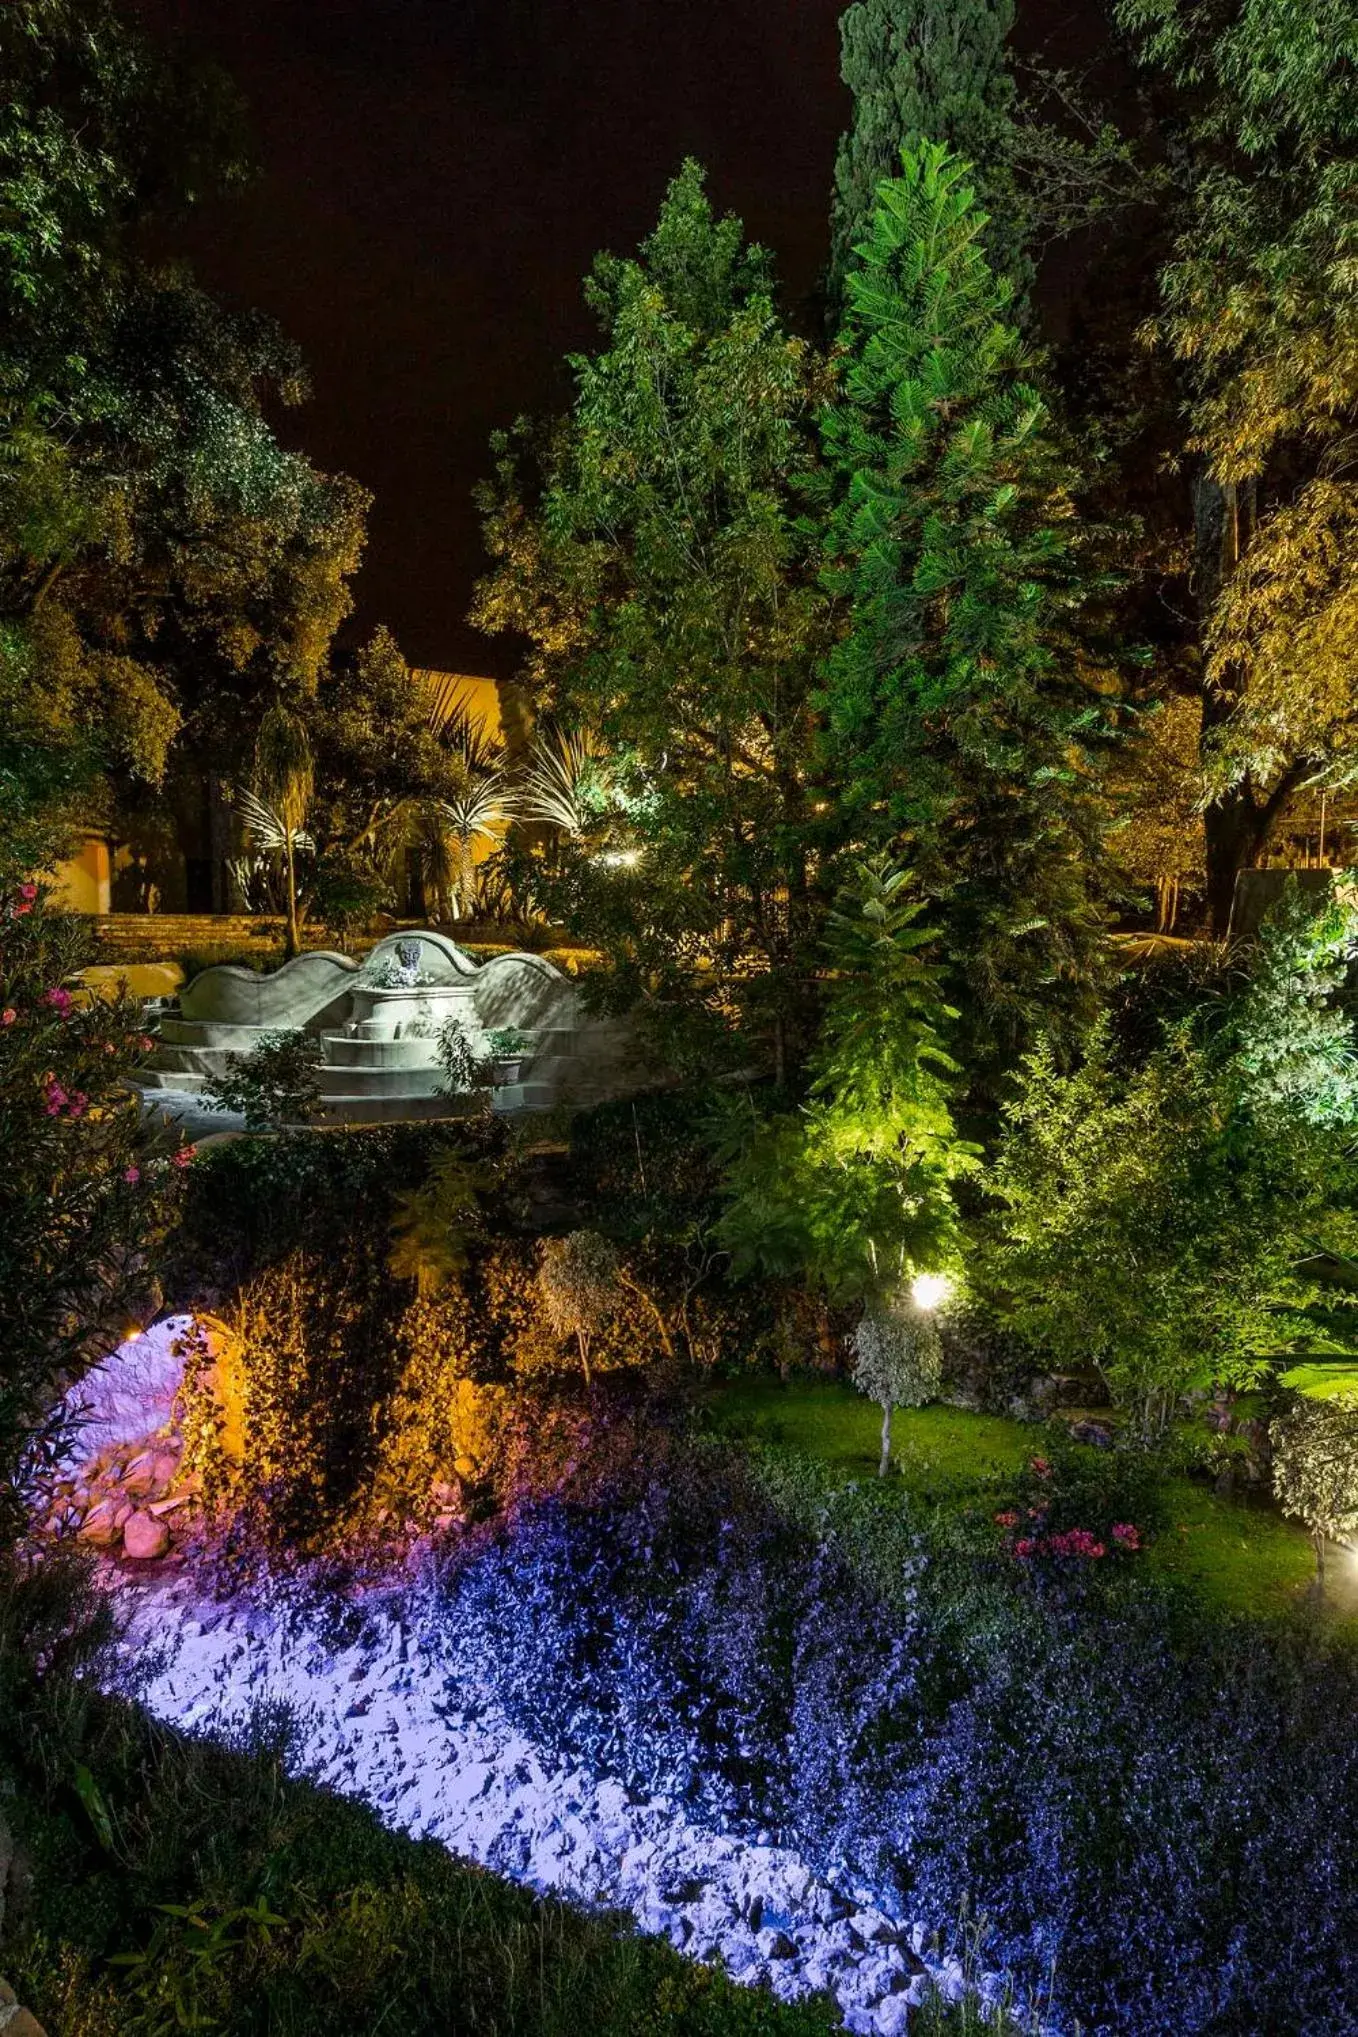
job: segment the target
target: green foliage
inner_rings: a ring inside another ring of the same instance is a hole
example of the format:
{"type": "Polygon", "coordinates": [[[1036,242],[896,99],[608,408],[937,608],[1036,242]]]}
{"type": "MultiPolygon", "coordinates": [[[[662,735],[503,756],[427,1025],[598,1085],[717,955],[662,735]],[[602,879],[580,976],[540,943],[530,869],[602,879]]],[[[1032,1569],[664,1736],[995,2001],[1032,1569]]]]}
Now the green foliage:
{"type": "Polygon", "coordinates": [[[0,691],[33,694],[22,743],[10,743],[6,772],[22,791],[21,814],[57,795],[66,820],[94,769],[157,786],[179,740],[211,745],[216,768],[245,762],[261,694],[308,687],[348,602],[346,583],[361,550],[364,497],[351,483],[328,479],[278,443],[265,412],[304,393],[299,361],[266,320],[220,308],[179,268],[153,264],[140,250],[198,199],[241,181],[237,108],[219,81],[162,59],[108,0],[20,0],[0,13],[0,69],[7,82],[0,137],[0,691]]]}
{"type": "Polygon", "coordinates": [[[1025,63],[1027,93],[1020,97],[1008,43],[1016,17],[1013,0],[855,0],[841,18],[841,76],[854,98],[853,124],[838,144],[832,217],[832,284],[840,286],[875,203],[879,182],[896,174],[902,149],[938,142],[973,165],[986,218],[984,239],[991,264],[1025,291],[1032,282],[1034,258],[1051,242],[1152,194],[1155,182],[1110,121],[1100,115],[1071,74],[1025,63]]]}
{"type": "Polygon", "coordinates": [[[998,270],[1027,282],[1012,171],[1008,158],[1016,94],[1005,48],[1014,23],[1014,0],[968,0],[961,7],[948,0],[856,0],[840,18],[841,74],[854,99],[854,124],[841,138],[836,160],[832,231],[834,275],[841,281],[852,265],[853,249],[868,229],[881,182],[896,175],[903,146],[913,151],[928,142],[938,143],[978,167],[982,200],[991,216],[987,241],[998,270]]]}
{"type": "Polygon", "coordinates": [[[779,320],[765,252],[745,245],[738,221],[713,215],[698,166],[689,162],[670,187],[655,230],[634,258],[599,257],[587,289],[604,334],[598,350],[572,360],[577,395],[570,416],[535,449],[541,485],[528,488],[520,449],[501,439],[498,482],[482,494],[487,542],[496,566],[477,594],[479,626],[525,638],[534,704],[586,738],[590,783],[568,758],[566,777],[539,761],[536,807],[565,827],[543,879],[549,907],[608,956],[610,976],[599,985],[620,1004],[642,996],[645,1010],[707,1068],[740,1018],[780,1049],[794,1041],[818,827],[810,760],[815,669],[830,640],[830,604],[817,583],[815,530],[803,524],[798,477],[815,463],[814,409],[825,384],[822,364],[779,320]]]}
{"type": "Polygon", "coordinates": [[[1072,531],[1072,480],[1011,314],[1013,289],[987,266],[966,169],[935,144],[902,155],[902,175],[883,185],[858,265],[848,273],[844,393],[823,415],[824,456],[838,483],[829,539],[829,584],[848,600],[850,628],[828,659],[823,696],[826,764],[842,771],[843,798],[859,833],[884,844],[905,840],[924,888],[936,898],[971,1052],[995,1073],[1045,1020],[1060,1025],[1088,1015],[1103,963],[1097,898],[1104,818],[1094,767],[1109,723],[1104,699],[1081,683],[1074,629],[1090,578],[1072,531]]]}
{"type": "Polygon", "coordinates": [[[879,860],[858,865],[830,920],[827,944],[832,965],[819,1044],[811,1059],[810,1099],[801,1111],[759,1122],[750,1103],[725,1110],[716,1123],[729,1203],[716,1229],[739,1274],[757,1268],[776,1275],[799,1274],[833,1295],[852,1298],[890,1291],[917,1271],[936,1272],[957,1264],[960,1248],[952,1184],[975,1165],[976,1150],[956,1135],[948,1097],[956,1067],[943,1045],[943,1032],[956,1015],[940,995],[940,968],[921,954],[935,936],[917,923],[923,906],[910,895],[908,875],[879,860]]]}
{"type": "Polygon", "coordinates": [[[1215,931],[1225,932],[1237,870],[1257,858],[1298,785],[1347,778],[1358,704],[1348,652],[1356,606],[1351,557],[1357,497],[1343,449],[1358,417],[1358,311],[1344,279],[1355,250],[1352,193],[1358,158],[1352,107],[1352,55],[1358,24],[1352,0],[1279,6],[1260,0],[1121,0],[1116,13],[1149,73],[1175,178],[1163,223],[1169,247],[1159,269],[1155,310],[1146,330],[1168,368],[1166,424],[1193,475],[1191,526],[1181,559],[1193,565],[1189,669],[1205,703],[1203,758],[1214,799],[1207,812],[1209,894],[1215,931]]]}
{"type": "Polygon", "coordinates": [[[1323,1546],[1325,1539],[1350,1539],[1358,1535],[1358,1417],[1351,1394],[1342,1401],[1310,1399],[1302,1394],[1292,1399],[1283,1414],[1273,1421],[1270,1433],[1273,1455],[1272,1475],[1274,1495],[1283,1512],[1304,1521],[1315,1543],[1319,1578],[1324,1579],[1323,1546]]]}
{"type": "Polygon", "coordinates": [[[1256,972],[1223,1003],[1166,1027],[1159,1042],[1136,1061],[1119,1060],[1106,1022],[1096,1029],[1081,1067],[1063,1073],[1046,1047],[1030,1055],[990,1185],[1003,1208],[993,1278],[1011,1297],[1016,1319],[1065,1365],[1097,1364],[1115,1395],[1135,1407],[1149,1431],[1159,1430],[1180,1394],[1218,1379],[1245,1385],[1279,1357],[1334,1349],[1325,1314],[1341,1296],[1328,1269],[1351,1259],[1356,1228],[1350,1021],[1334,1004],[1348,932],[1342,914],[1309,920],[1293,898],[1264,932],[1256,972]]]}
{"type": "Polygon", "coordinates": [[[138,1099],[125,1080],[146,1047],[136,1004],[79,997],[64,982],[84,959],[78,923],[47,911],[43,896],[32,883],[0,892],[0,1296],[5,1327],[0,1346],[0,1559],[21,1513],[15,1482],[27,1457],[50,1437],[50,1406],[58,1391],[106,1351],[158,1293],[153,1253],[174,1221],[183,1168],[142,1129],[138,1099]]]}
{"type": "Polygon", "coordinates": [[[414,1280],[421,1296],[436,1294],[467,1267],[473,1241],[483,1236],[480,1197],[487,1184],[484,1168],[460,1148],[449,1145],[435,1155],[424,1183],[399,1195],[391,1227],[392,1245],[388,1263],[395,1279],[414,1280]]]}
{"type": "Polygon", "coordinates": [[[267,1033],[224,1074],[213,1077],[204,1087],[203,1098],[207,1108],[243,1114],[246,1130],[257,1133],[305,1123],[321,1101],[319,1080],[320,1046],[315,1037],[297,1029],[267,1033]]]}

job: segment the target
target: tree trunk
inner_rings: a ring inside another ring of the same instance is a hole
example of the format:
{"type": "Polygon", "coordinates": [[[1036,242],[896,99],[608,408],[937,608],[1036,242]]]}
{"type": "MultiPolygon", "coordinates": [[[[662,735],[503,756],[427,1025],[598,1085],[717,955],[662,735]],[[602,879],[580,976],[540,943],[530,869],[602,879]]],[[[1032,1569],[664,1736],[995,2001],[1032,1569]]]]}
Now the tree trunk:
{"type": "Polygon", "coordinates": [[[287,885],[287,925],[285,941],[285,959],[292,960],[300,951],[300,931],[298,921],[294,842],[289,828],[285,845],[287,885]]]}
{"type": "Polygon", "coordinates": [[[1312,1537],[1316,1566],[1316,1593],[1318,1597],[1324,1597],[1326,1592],[1325,1548],[1326,1537],[1322,1531],[1314,1531],[1312,1537]]]}
{"type": "MultiPolygon", "coordinates": [[[[1201,658],[1206,669],[1208,634],[1220,596],[1235,571],[1253,532],[1257,495],[1254,484],[1222,484],[1204,469],[1195,478],[1193,486],[1194,552],[1201,658]]],[[[1228,930],[1238,872],[1258,854],[1262,841],[1252,789],[1244,783],[1222,794],[1204,813],[1207,912],[1209,931],[1220,939],[1228,930]]],[[[1205,757],[1213,735],[1231,715],[1239,696],[1236,687],[1204,684],[1201,745],[1205,757]]]]}
{"type": "Polygon", "coordinates": [[[882,1422],[881,1453],[878,1470],[878,1478],[884,1478],[889,1470],[891,1435],[892,1409],[890,1402],[883,1402],[882,1407],[882,1422]]]}

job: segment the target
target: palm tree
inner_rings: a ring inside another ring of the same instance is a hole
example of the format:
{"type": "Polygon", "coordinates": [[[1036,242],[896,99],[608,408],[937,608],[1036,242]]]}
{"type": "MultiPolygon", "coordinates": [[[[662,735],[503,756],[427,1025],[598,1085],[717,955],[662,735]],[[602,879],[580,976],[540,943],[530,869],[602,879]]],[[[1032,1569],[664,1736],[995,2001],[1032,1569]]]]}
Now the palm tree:
{"type": "Polygon", "coordinates": [[[258,792],[241,795],[257,808],[253,824],[247,817],[246,825],[261,847],[266,846],[259,830],[272,833],[274,852],[281,850],[285,864],[287,891],[286,955],[290,958],[300,951],[300,925],[297,896],[296,859],[297,850],[314,846],[304,826],[314,789],[314,758],[305,726],[299,715],[277,702],[266,711],[256,739],[255,772],[258,792]]]}

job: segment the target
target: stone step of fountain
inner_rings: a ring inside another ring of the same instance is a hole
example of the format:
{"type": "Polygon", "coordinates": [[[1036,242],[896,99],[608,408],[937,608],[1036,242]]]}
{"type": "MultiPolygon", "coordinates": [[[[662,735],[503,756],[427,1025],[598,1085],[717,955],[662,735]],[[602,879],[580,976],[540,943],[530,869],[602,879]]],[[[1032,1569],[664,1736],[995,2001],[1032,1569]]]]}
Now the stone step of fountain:
{"type": "Polygon", "coordinates": [[[484,1093],[451,1097],[436,1094],[415,1096],[395,1094],[385,1087],[381,1091],[323,1096],[314,1121],[326,1125],[356,1125],[452,1119],[474,1115],[484,1107],[484,1093]]]}
{"type": "Polygon", "coordinates": [[[342,1032],[331,1032],[321,1035],[323,1065],[381,1075],[392,1070],[423,1068],[437,1070],[439,1065],[439,1042],[428,1036],[408,1035],[396,1038],[367,1038],[342,1032]]]}
{"type": "Polygon", "coordinates": [[[322,1097],[377,1095],[400,1097],[422,1096],[436,1093],[445,1078],[436,1062],[410,1066],[392,1066],[377,1068],[346,1062],[324,1062],[316,1070],[322,1097]]]}

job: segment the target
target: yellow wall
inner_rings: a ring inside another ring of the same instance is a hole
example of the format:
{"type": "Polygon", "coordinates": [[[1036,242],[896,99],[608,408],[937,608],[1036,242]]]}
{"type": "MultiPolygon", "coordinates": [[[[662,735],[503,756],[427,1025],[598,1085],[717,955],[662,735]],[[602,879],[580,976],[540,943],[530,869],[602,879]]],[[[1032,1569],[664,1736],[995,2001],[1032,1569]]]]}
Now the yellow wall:
{"type": "Polygon", "coordinates": [[[109,846],[101,837],[89,836],[84,841],[78,854],[58,865],[51,880],[53,903],[67,910],[91,914],[107,914],[110,909],[111,864],[109,846]]]}

